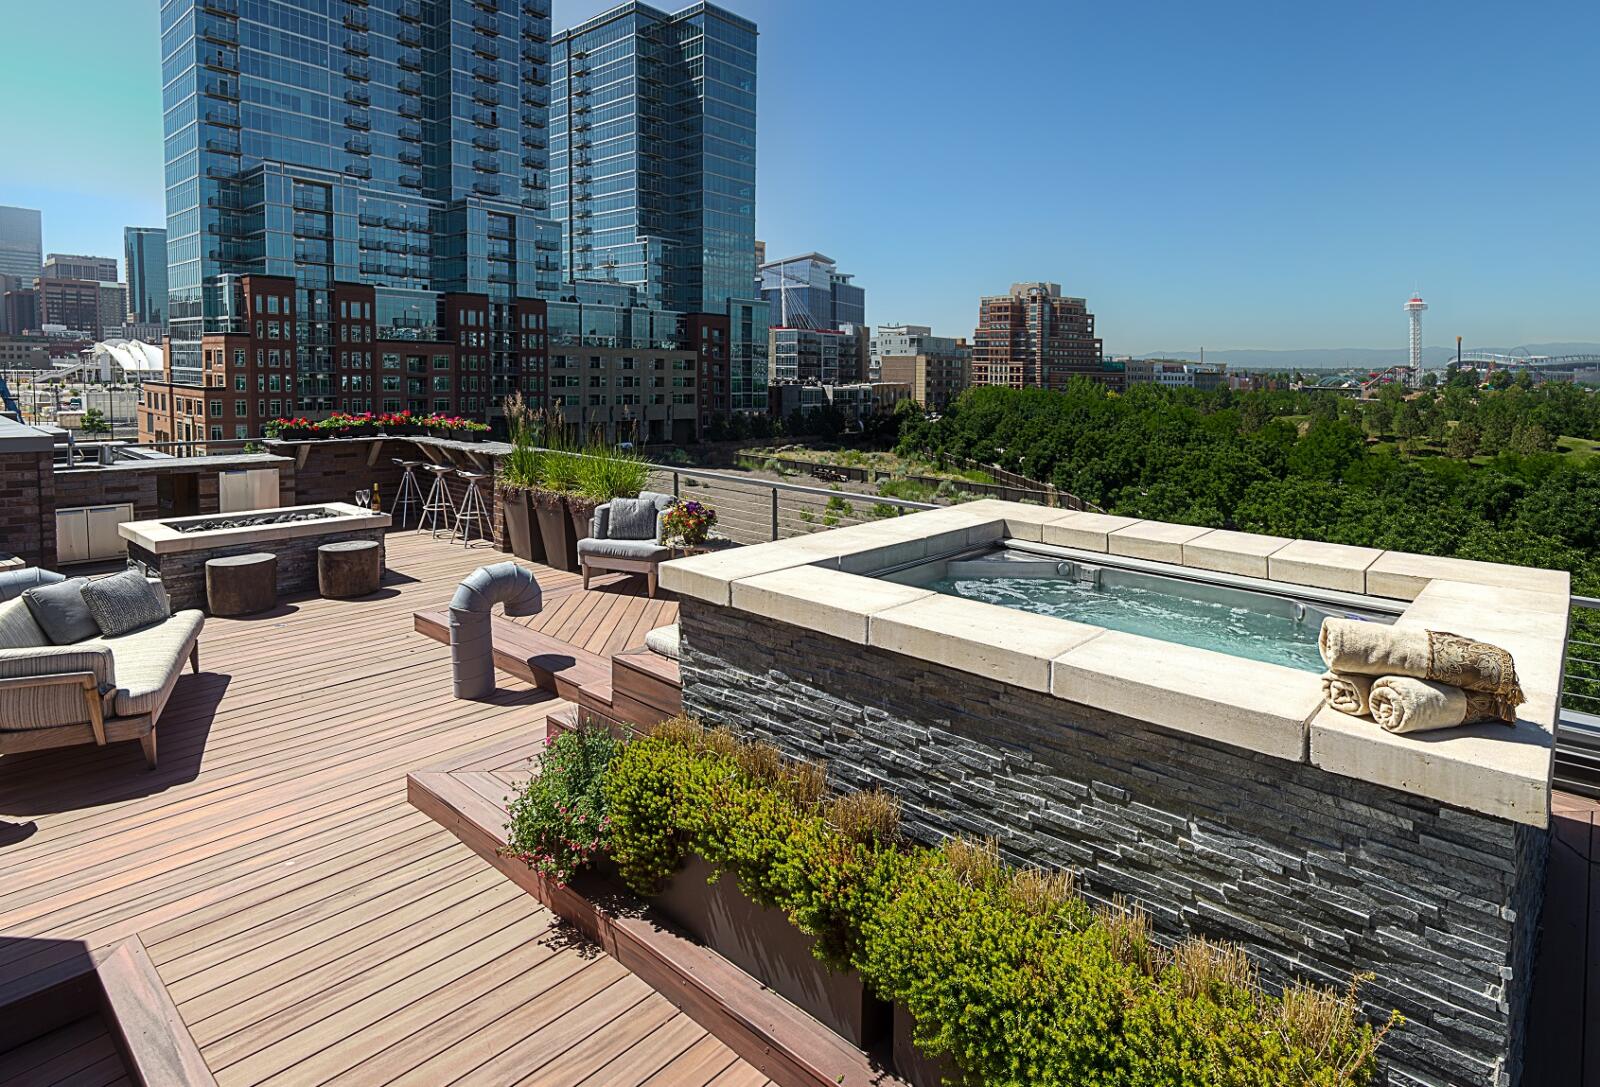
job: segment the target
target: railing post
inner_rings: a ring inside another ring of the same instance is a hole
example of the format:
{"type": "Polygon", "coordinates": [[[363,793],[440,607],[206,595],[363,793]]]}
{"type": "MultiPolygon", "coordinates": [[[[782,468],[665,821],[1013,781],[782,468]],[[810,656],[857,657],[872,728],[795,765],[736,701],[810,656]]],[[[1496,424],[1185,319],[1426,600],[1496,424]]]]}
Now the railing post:
{"type": "Polygon", "coordinates": [[[674,497],[680,497],[680,474],[675,471],[672,473],[673,483],[673,493],[674,497]]]}
{"type": "Polygon", "coordinates": [[[771,538],[774,542],[779,539],[779,507],[778,488],[774,485],[771,489],[771,538]]]}

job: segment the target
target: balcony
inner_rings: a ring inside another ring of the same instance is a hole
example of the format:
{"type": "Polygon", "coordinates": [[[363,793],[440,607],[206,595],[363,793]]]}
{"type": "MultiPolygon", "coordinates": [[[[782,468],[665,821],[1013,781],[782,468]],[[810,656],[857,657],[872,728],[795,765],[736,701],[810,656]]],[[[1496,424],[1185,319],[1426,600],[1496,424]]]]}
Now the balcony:
{"type": "Polygon", "coordinates": [[[201,89],[203,94],[211,97],[234,101],[239,101],[239,91],[237,83],[233,80],[219,79],[205,81],[201,89]]]}
{"type": "Polygon", "coordinates": [[[474,110],[470,118],[473,123],[482,127],[499,128],[499,117],[496,110],[474,110]]]}
{"type": "Polygon", "coordinates": [[[420,3],[415,0],[402,0],[396,11],[396,15],[401,21],[414,24],[421,22],[423,13],[420,3]]]}
{"type": "Polygon", "coordinates": [[[352,154],[365,155],[370,155],[372,151],[372,145],[370,139],[363,137],[351,137],[345,141],[345,149],[352,154]]]}
{"type": "Polygon", "coordinates": [[[347,37],[343,43],[343,48],[348,54],[365,57],[370,55],[370,43],[367,37],[363,35],[347,37]]]}
{"type": "Polygon", "coordinates": [[[345,127],[361,131],[370,131],[372,126],[370,113],[363,111],[347,113],[344,118],[345,127]]]}
{"type": "Polygon", "coordinates": [[[213,108],[205,110],[201,117],[205,122],[214,125],[235,129],[240,127],[240,119],[237,109],[219,109],[213,108]]]}
{"type": "Polygon", "coordinates": [[[397,132],[397,136],[400,140],[411,143],[420,143],[422,139],[422,133],[419,127],[413,126],[401,126],[397,132]]]}
{"type": "Polygon", "coordinates": [[[202,60],[203,66],[215,70],[237,73],[238,67],[238,58],[236,52],[229,50],[214,50],[203,55],[202,60]]]}
{"type": "Polygon", "coordinates": [[[410,72],[421,72],[423,65],[420,53],[403,53],[396,61],[396,65],[402,70],[410,72]]]}
{"type": "Polygon", "coordinates": [[[241,175],[237,168],[214,164],[206,165],[204,173],[206,177],[216,180],[229,181],[238,180],[241,175]]]}
{"type": "Polygon", "coordinates": [[[520,78],[524,84],[533,84],[544,85],[547,81],[547,71],[542,69],[535,63],[520,69],[520,78]]]}
{"type": "Polygon", "coordinates": [[[570,73],[571,77],[576,78],[584,78],[591,74],[592,68],[586,65],[580,64],[571,68],[570,73]]]}
{"type": "Polygon", "coordinates": [[[406,101],[399,104],[396,111],[401,116],[408,119],[420,119],[422,116],[422,107],[418,104],[410,101],[406,101]]]}
{"type": "Polygon", "coordinates": [[[324,226],[310,223],[304,223],[297,221],[293,227],[294,236],[310,238],[317,240],[329,240],[332,236],[332,232],[324,226]]]}
{"type": "Polygon", "coordinates": [[[487,236],[492,239],[509,241],[514,239],[514,231],[508,226],[496,226],[491,224],[487,230],[487,236]]]}
{"type": "Polygon", "coordinates": [[[487,64],[479,63],[472,66],[472,74],[476,79],[492,83],[500,83],[502,76],[501,70],[498,64],[487,64]]]}
{"type": "Polygon", "coordinates": [[[547,121],[543,115],[532,113],[523,113],[521,116],[521,123],[524,129],[539,130],[544,130],[547,126],[547,121]]]}
{"type": "Polygon", "coordinates": [[[422,92],[422,88],[420,82],[414,79],[402,78],[397,83],[397,89],[401,94],[411,96],[420,96],[422,92]]]}
{"type": "Polygon", "coordinates": [[[204,12],[230,18],[236,18],[238,14],[238,0],[200,0],[199,8],[204,12]]]}
{"type": "Polygon", "coordinates": [[[343,70],[346,77],[354,82],[366,82],[371,80],[371,70],[369,64],[365,62],[352,61],[345,66],[343,70]]]}
{"type": "Polygon", "coordinates": [[[343,25],[350,30],[364,33],[370,30],[370,23],[364,11],[347,11],[343,17],[343,25]]]}
{"type": "Polygon", "coordinates": [[[399,175],[397,182],[402,186],[410,188],[419,189],[423,188],[423,180],[420,174],[415,174],[407,173],[399,175]]]}
{"type": "Polygon", "coordinates": [[[370,179],[372,176],[372,170],[370,165],[365,162],[352,162],[344,165],[343,172],[345,175],[363,179],[370,179]]]}
{"type": "Polygon", "coordinates": [[[473,30],[480,34],[490,37],[498,37],[501,32],[499,21],[493,18],[485,17],[473,19],[472,26],[473,30]]]}
{"type": "Polygon", "coordinates": [[[349,104],[364,107],[371,106],[371,95],[366,89],[353,87],[346,90],[344,100],[349,104]]]}
{"type": "Polygon", "coordinates": [[[499,151],[501,143],[497,133],[480,133],[474,135],[471,142],[475,148],[485,151],[499,151]]]}
{"type": "Polygon", "coordinates": [[[217,20],[204,20],[198,28],[198,36],[207,41],[228,46],[238,46],[239,40],[236,25],[217,20]]]}
{"type": "Polygon", "coordinates": [[[410,49],[418,48],[423,44],[420,29],[407,25],[402,25],[396,31],[396,40],[402,47],[410,49]]]}
{"type": "Polygon", "coordinates": [[[522,206],[536,211],[547,212],[549,209],[549,200],[541,197],[524,197],[520,202],[522,206]]]}
{"type": "Polygon", "coordinates": [[[398,161],[405,165],[418,166],[422,165],[423,161],[423,156],[421,152],[413,149],[403,148],[398,151],[397,156],[398,161]]]}
{"type": "Polygon", "coordinates": [[[490,86],[480,86],[475,88],[472,94],[473,100],[481,104],[491,106],[498,106],[502,104],[502,96],[498,89],[490,86]]]}
{"type": "Polygon", "coordinates": [[[537,177],[529,177],[523,179],[522,184],[525,189],[542,192],[548,190],[548,183],[537,177]]]}
{"type": "Polygon", "coordinates": [[[476,193],[483,195],[499,195],[501,191],[501,187],[499,183],[495,181],[481,180],[473,183],[472,189],[476,193]]]}
{"type": "Polygon", "coordinates": [[[208,151],[225,155],[236,156],[241,153],[240,142],[234,139],[209,138],[204,141],[203,147],[208,151]]]}
{"type": "Polygon", "coordinates": [[[551,8],[547,5],[525,1],[521,6],[521,11],[524,17],[538,19],[551,17],[551,8]]]}
{"type": "Polygon", "coordinates": [[[546,168],[547,164],[546,160],[541,156],[525,154],[521,158],[521,163],[525,168],[534,169],[541,169],[546,168]]]}
{"type": "Polygon", "coordinates": [[[482,11],[492,14],[498,14],[501,10],[498,0],[471,0],[472,5],[482,11]]]}
{"type": "Polygon", "coordinates": [[[490,272],[487,278],[491,282],[505,284],[513,284],[517,281],[514,273],[496,272],[490,272]]]}
{"type": "Polygon", "coordinates": [[[535,135],[524,135],[521,140],[522,146],[526,149],[534,151],[542,151],[546,150],[548,145],[545,139],[535,135]]]}
{"type": "Polygon", "coordinates": [[[532,44],[526,43],[522,47],[520,53],[522,60],[532,64],[541,64],[548,63],[548,50],[537,48],[532,44]]]}
{"type": "Polygon", "coordinates": [[[550,103],[550,97],[548,91],[531,87],[524,87],[522,93],[522,100],[525,105],[530,105],[546,109],[550,103]]]}
{"type": "Polygon", "coordinates": [[[475,170],[491,173],[499,173],[501,169],[501,164],[498,158],[490,156],[479,156],[473,160],[472,165],[475,170]]]}
{"type": "Polygon", "coordinates": [[[555,252],[559,251],[560,245],[558,241],[542,238],[537,238],[534,244],[536,250],[555,252]]]}

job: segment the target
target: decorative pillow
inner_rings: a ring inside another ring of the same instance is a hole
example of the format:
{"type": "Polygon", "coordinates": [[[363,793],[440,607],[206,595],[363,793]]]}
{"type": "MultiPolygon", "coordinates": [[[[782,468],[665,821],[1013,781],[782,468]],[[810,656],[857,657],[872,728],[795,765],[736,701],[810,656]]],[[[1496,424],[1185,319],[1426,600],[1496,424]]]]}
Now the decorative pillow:
{"type": "Polygon", "coordinates": [[[54,645],[74,644],[98,636],[101,632],[82,595],[83,587],[90,583],[86,577],[76,577],[57,584],[37,587],[26,590],[22,596],[34,620],[54,645]]]}
{"type": "Polygon", "coordinates": [[[160,596],[167,616],[171,615],[171,607],[170,596],[161,580],[159,571],[136,559],[128,558],[127,569],[139,572],[145,578],[150,581],[160,596]]]}
{"type": "Polygon", "coordinates": [[[113,637],[163,621],[170,615],[165,590],[148,580],[139,570],[129,569],[117,574],[91,581],[82,588],[81,596],[102,636],[113,637]]]}
{"type": "Polygon", "coordinates": [[[658,512],[653,499],[639,498],[616,498],[609,503],[609,538],[619,540],[650,540],[655,538],[658,512]]]}
{"type": "Polygon", "coordinates": [[[45,633],[34,620],[25,602],[19,598],[0,603],[0,650],[11,649],[38,648],[52,644],[45,633]]]}

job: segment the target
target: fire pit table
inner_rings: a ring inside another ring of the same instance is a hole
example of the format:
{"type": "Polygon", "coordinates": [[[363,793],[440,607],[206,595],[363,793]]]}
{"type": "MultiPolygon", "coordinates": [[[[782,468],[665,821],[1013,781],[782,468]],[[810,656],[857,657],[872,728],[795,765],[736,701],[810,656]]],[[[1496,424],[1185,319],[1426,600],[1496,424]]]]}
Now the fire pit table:
{"type": "Polygon", "coordinates": [[[375,541],[381,551],[391,516],[345,503],[324,504],[122,523],[118,531],[128,542],[129,556],[160,576],[175,609],[205,607],[207,560],[263,552],[276,556],[276,591],[279,596],[317,589],[317,549],[323,544],[352,540],[375,541]]]}

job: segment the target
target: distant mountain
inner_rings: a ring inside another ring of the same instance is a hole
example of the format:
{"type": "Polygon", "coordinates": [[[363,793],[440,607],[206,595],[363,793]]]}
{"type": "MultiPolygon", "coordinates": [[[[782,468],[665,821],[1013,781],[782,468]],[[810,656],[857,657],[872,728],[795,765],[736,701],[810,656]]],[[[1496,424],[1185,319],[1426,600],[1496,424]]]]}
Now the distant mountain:
{"type": "MultiPolygon", "coordinates": [[[[1404,349],[1346,348],[1270,350],[1254,349],[1205,349],[1206,362],[1222,362],[1236,368],[1254,370],[1309,370],[1359,368],[1376,369],[1404,363],[1407,357],[1404,349]]],[[[1557,342],[1503,347],[1466,347],[1466,351],[1484,351],[1497,354],[1544,355],[1600,354],[1600,343],[1580,342],[1557,342]]],[[[1423,351],[1424,366],[1443,367],[1456,356],[1453,347],[1425,347],[1423,351]]],[[[1176,358],[1198,360],[1201,350],[1148,352],[1135,357],[1141,358],[1176,358]]]]}

